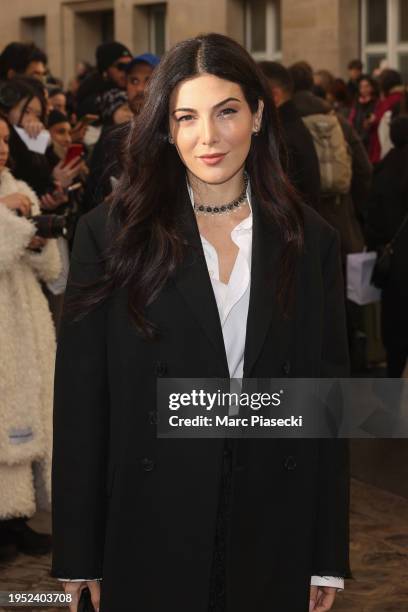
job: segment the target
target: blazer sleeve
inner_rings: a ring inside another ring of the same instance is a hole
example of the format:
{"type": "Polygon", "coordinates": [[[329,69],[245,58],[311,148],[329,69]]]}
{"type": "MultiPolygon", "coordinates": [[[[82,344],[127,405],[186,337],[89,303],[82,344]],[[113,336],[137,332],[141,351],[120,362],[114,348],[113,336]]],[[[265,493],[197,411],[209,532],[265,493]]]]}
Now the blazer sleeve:
{"type": "Polygon", "coordinates": [[[65,312],[58,342],[55,378],[53,455],[52,485],[53,489],[53,545],[52,576],[59,578],[97,578],[102,576],[106,505],[106,481],[108,446],[109,395],[107,377],[106,342],[106,302],[78,320],[70,315],[70,302],[80,291],[79,285],[86,285],[99,279],[103,273],[100,251],[88,220],[82,216],[77,229],[71,263],[70,277],[68,282],[65,312]]]}
{"type": "MultiPolygon", "coordinates": [[[[313,564],[313,574],[322,576],[351,577],[349,561],[349,444],[347,439],[320,439],[319,444],[319,473],[318,477],[319,497],[316,541],[313,564]]],[[[320,377],[325,378],[349,377],[349,361],[345,314],[345,299],[340,257],[340,247],[338,234],[330,232],[331,237],[323,261],[323,271],[325,300],[323,330],[323,344],[320,377]]]]}

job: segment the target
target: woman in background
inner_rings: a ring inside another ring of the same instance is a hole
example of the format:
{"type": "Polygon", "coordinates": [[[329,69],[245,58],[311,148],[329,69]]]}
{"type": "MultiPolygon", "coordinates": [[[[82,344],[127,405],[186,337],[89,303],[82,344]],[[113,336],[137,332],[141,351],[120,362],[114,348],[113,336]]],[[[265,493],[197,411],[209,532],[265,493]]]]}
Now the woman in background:
{"type": "Polygon", "coordinates": [[[13,160],[15,177],[27,183],[39,198],[45,197],[45,206],[49,204],[49,196],[58,188],[68,187],[80,171],[78,160],[73,160],[64,167],[60,164],[51,169],[45,154],[30,150],[16,128],[22,128],[28,136],[35,138],[46,129],[47,121],[47,103],[44,93],[44,87],[37,80],[19,77],[0,85],[0,110],[7,118],[12,128],[10,132],[10,153],[13,160]]]}
{"type": "Polygon", "coordinates": [[[378,86],[376,81],[368,76],[363,76],[359,82],[358,87],[359,94],[354,103],[349,116],[349,120],[359,135],[363,143],[367,150],[369,148],[370,136],[372,128],[370,120],[375,110],[378,99],[378,86]]]}
{"type": "Polygon", "coordinates": [[[29,217],[40,214],[38,197],[24,182],[16,180],[8,168],[10,127],[6,119],[0,116],[0,345],[2,354],[0,364],[0,560],[10,559],[19,551],[28,554],[43,554],[49,552],[51,544],[50,536],[34,532],[26,523],[38,507],[48,509],[50,505],[50,480],[52,432],[52,393],[55,350],[55,333],[47,302],[41,288],[41,281],[55,280],[60,270],[59,254],[54,240],[46,240],[37,236],[35,224],[29,217]]]}

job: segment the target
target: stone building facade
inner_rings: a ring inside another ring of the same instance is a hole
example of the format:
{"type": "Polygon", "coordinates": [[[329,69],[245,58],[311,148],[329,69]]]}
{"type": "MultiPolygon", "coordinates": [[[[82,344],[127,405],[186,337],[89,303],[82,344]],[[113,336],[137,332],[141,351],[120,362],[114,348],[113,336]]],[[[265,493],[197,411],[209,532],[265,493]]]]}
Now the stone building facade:
{"type": "Polygon", "coordinates": [[[3,45],[13,40],[34,40],[48,52],[51,71],[67,80],[74,74],[76,63],[80,60],[94,61],[94,50],[98,43],[115,38],[127,44],[134,53],[150,51],[160,54],[175,42],[201,32],[216,31],[232,36],[245,45],[257,59],[276,59],[289,63],[302,59],[309,61],[315,68],[325,68],[344,76],[348,59],[362,56],[370,70],[384,58],[391,66],[401,68],[408,79],[408,0],[169,0],[162,2],[154,0],[36,0],[4,0],[0,25],[0,39],[3,45]]]}

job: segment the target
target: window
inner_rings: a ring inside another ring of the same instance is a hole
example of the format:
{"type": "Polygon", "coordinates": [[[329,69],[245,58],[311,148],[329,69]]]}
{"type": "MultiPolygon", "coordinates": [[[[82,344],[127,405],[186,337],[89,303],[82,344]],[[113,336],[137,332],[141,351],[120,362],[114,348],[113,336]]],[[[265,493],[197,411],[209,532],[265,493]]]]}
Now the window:
{"type": "Polygon", "coordinates": [[[275,59],[281,59],[281,11],[280,0],[245,0],[245,41],[246,47],[256,60],[275,59]]]}
{"type": "Polygon", "coordinates": [[[147,52],[146,50],[159,56],[163,55],[166,49],[166,3],[157,3],[159,4],[141,5],[135,5],[134,32],[134,46],[137,53],[147,52]]]}
{"type": "Polygon", "coordinates": [[[408,42],[408,0],[400,0],[399,5],[399,42],[408,42]]]}
{"type": "Polygon", "coordinates": [[[405,83],[408,83],[408,53],[404,53],[406,54],[400,54],[399,61],[399,68],[402,74],[403,79],[405,83]]]}
{"type": "Polygon", "coordinates": [[[112,9],[98,10],[86,10],[90,6],[83,2],[80,10],[75,10],[74,15],[74,23],[75,57],[76,61],[87,61],[94,64],[95,58],[95,48],[102,43],[111,42],[114,38],[114,13],[112,9]]]}
{"type": "Polygon", "coordinates": [[[386,43],[387,39],[387,0],[369,0],[367,9],[367,41],[369,44],[386,43]]]}
{"type": "Polygon", "coordinates": [[[35,17],[29,17],[21,19],[21,36],[22,40],[26,41],[33,42],[42,50],[46,50],[46,18],[43,16],[37,16],[35,17]]]}
{"type": "Polygon", "coordinates": [[[165,51],[165,25],[166,7],[164,3],[150,6],[149,14],[150,35],[149,40],[149,50],[159,56],[163,55],[165,51]]]}
{"type": "Polygon", "coordinates": [[[367,72],[371,72],[379,66],[382,60],[386,60],[389,66],[400,70],[408,81],[407,67],[408,49],[408,0],[361,0],[362,20],[362,40],[363,58],[365,62],[367,72]]]}
{"type": "Polygon", "coordinates": [[[386,55],[381,53],[375,54],[376,53],[372,53],[367,55],[365,66],[365,69],[367,73],[372,74],[381,64],[385,59],[386,61],[386,55]]]}

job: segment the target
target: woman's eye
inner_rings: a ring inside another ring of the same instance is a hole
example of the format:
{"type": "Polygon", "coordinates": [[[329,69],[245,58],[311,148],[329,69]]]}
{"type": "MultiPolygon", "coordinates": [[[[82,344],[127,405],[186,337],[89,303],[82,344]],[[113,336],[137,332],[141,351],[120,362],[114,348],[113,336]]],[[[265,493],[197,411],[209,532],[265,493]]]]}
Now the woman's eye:
{"type": "Polygon", "coordinates": [[[223,109],[220,114],[223,116],[227,116],[228,115],[237,113],[237,110],[236,110],[232,108],[225,108],[227,109],[223,109]]]}
{"type": "Polygon", "coordinates": [[[192,120],[193,119],[193,115],[189,114],[190,115],[184,115],[177,118],[176,119],[177,122],[188,121],[192,120]]]}

